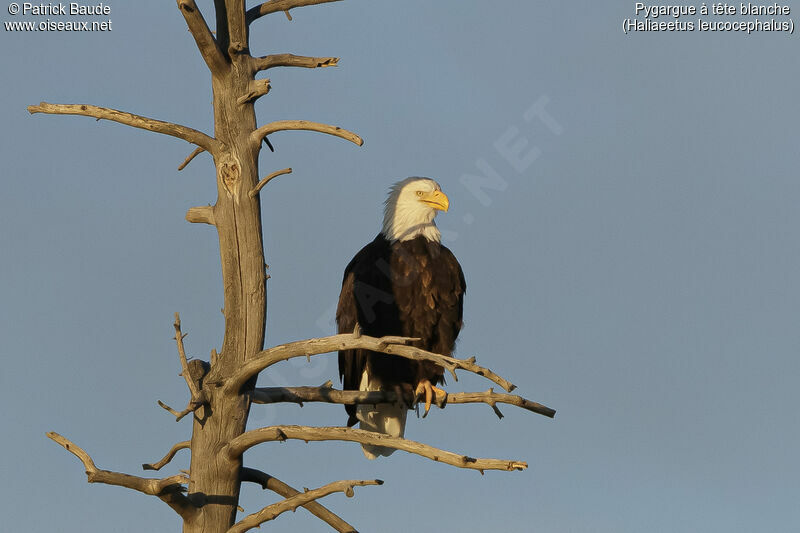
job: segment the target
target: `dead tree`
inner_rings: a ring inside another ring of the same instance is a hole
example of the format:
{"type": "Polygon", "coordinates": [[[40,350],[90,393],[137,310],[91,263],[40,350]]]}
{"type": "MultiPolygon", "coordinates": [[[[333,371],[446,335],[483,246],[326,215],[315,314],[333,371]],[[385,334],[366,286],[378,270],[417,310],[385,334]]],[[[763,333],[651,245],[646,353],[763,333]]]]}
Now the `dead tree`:
{"type": "MultiPolygon", "coordinates": [[[[281,120],[258,127],[253,102],[270,92],[270,80],[255,76],[274,67],[336,67],[338,57],[306,57],[283,53],[258,57],[250,54],[249,29],[260,17],[283,12],[291,21],[290,9],[338,0],[270,0],[247,10],[244,0],[215,0],[216,32],[212,32],[194,0],[177,0],[177,4],[212,76],[214,127],[213,137],[188,127],[103,107],[42,103],[28,108],[31,113],[82,115],[107,120],[180,138],[196,146],[178,170],[204,151],[213,156],[218,194],[215,205],[191,208],[186,215],[188,222],[214,225],[218,234],[223,275],[225,332],[220,354],[212,350],[209,362],[186,359],[179,317],[176,312],[174,326],[177,349],[190,397],[187,407],[179,412],[160,402],[178,421],[191,413],[193,423],[191,440],[176,444],[160,462],[142,465],[145,470],[160,470],[182,449],[191,450],[190,472],[161,478],[145,478],[99,469],[85,451],[55,432],[47,436],[81,459],[90,482],[123,486],[161,499],[182,517],[184,533],[236,533],[255,528],[283,513],[302,506],[338,531],[355,531],[352,526],[315,501],[336,491],[352,495],[354,486],[382,484],[380,480],[350,480],[334,482],[303,493],[262,471],[242,466],[243,452],[261,443],[291,439],[310,441],[340,440],[395,448],[458,467],[479,470],[523,470],[525,462],[474,458],[403,439],[346,427],[275,426],[245,431],[251,403],[296,402],[324,402],[345,404],[394,402],[398,400],[394,392],[337,391],[328,383],[320,387],[254,388],[258,374],[277,362],[297,357],[310,357],[346,349],[364,348],[411,359],[432,361],[448,370],[455,379],[457,370],[477,373],[510,392],[515,386],[493,372],[476,364],[475,359],[458,359],[430,353],[410,346],[411,339],[396,337],[374,338],[353,333],[300,341],[265,349],[265,269],[259,197],[263,188],[272,179],[292,169],[276,171],[259,180],[258,157],[262,146],[271,134],[288,130],[309,130],[337,136],[361,146],[364,141],[356,134],[335,126],[300,120],[281,120]],[[241,482],[256,482],[286,499],[236,521],[241,482]]],[[[515,395],[495,393],[491,387],[487,392],[448,394],[446,403],[487,403],[501,417],[497,404],[506,402],[552,418],[555,411],[515,395]]]]}

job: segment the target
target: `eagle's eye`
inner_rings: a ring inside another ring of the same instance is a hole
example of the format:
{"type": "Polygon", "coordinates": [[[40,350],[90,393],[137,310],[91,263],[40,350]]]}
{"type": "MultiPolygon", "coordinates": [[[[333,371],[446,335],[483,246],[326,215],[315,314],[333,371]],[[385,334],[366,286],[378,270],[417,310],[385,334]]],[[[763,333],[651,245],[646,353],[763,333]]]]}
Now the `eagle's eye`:
{"type": "Polygon", "coordinates": [[[423,191],[416,191],[416,195],[421,197],[423,195],[423,191]]]}

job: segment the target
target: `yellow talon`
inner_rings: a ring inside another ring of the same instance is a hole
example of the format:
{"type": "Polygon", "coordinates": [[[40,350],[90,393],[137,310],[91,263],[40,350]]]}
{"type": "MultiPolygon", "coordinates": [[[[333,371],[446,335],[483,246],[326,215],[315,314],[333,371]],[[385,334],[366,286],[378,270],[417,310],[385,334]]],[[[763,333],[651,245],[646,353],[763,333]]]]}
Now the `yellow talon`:
{"type": "Polygon", "coordinates": [[[444,404],[447,394],[444,390],[433,386],[429,380],[426,379],[419,382],[415,391],[415,403],[424,396],[425,400],[425,406],[423,418],[427,415],[433,402],[435,401],[436,405],[440,407],[444,404]]]}

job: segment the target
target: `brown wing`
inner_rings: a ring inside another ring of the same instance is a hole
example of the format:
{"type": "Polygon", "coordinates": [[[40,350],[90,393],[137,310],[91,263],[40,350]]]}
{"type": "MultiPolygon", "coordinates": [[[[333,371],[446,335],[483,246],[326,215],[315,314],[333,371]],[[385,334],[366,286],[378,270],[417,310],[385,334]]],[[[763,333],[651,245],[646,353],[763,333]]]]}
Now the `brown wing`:
{"type": "MultiPolygon", "coordinates": [[[[357,312],[353,293],[354,275],[346,270],[336,314],[337,328],[339,333],[348,333],[353,331],[357,322],[357,312]]],[[[365,357],[362,350],[343,350],[338,353],[339,369],[339,376],[345,390],[358,390],[360,377],[364,371],[365,357]]],[[[344,405],[349,416],[347,426],[353,426],[357,421],[355,417],[356,405],[344,405]]]]}
{"type": "MultiPolygon", "coordinates": [[[[391,253],[389,243],[380,235],[359,251],[345,269],[336,317],[338,333],[352,333],[357,323],[364,334],[372,336],[387,335],[396,330],[396,320],[397,312],[392,293],[388,270],[388,259],[391,253]]],[[[339,354],[339,373],[344,390],[358,390],[363,373],[367,365],[371,352],[364,350],[341,350],[339,354]]],[[[346,410],[349,416],[348,425],[353,425],[357,421],[355,417],[356,407],[348,404],[346,410]]]]}

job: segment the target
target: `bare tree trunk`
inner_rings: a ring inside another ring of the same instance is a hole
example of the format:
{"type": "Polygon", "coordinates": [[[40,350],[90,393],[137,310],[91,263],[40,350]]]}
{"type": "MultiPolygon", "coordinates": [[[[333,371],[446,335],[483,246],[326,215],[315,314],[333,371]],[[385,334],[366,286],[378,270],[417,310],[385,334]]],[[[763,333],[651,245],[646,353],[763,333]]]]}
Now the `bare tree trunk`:
{"type": "Polygon", "coordinates": [[[234,524],[239,496],[242,465],[241,456],[232,458],[219,452],[228,442],[245,432],[249,408],[249,391],[253,388],[255,379],[248,380],[241,391],[226,391],[221,387],[214,387],[214,382],[222,382],[236,371],[251,356],[263,349],[265,330],[265,269],[259,197],[248,194],[258,183],[258,145],[252,142],[251,135],[257,126],[252,102],[237,104],[238,97],[247,92],[253,79],[251,72],[234,63],[229,70],[213,78],[215,137],[228,148],[215,157],[218,197],[212,211],[214,224],[218,232],[224,289],[225,332],[221,352],[217,357],[204,387],[209,401],[203,417],[195,417],[191,443],[192,455],[190,471],[189,497],[199,508],[194,519],[185,523],[184,533],[223,532],[234,524]]]}

